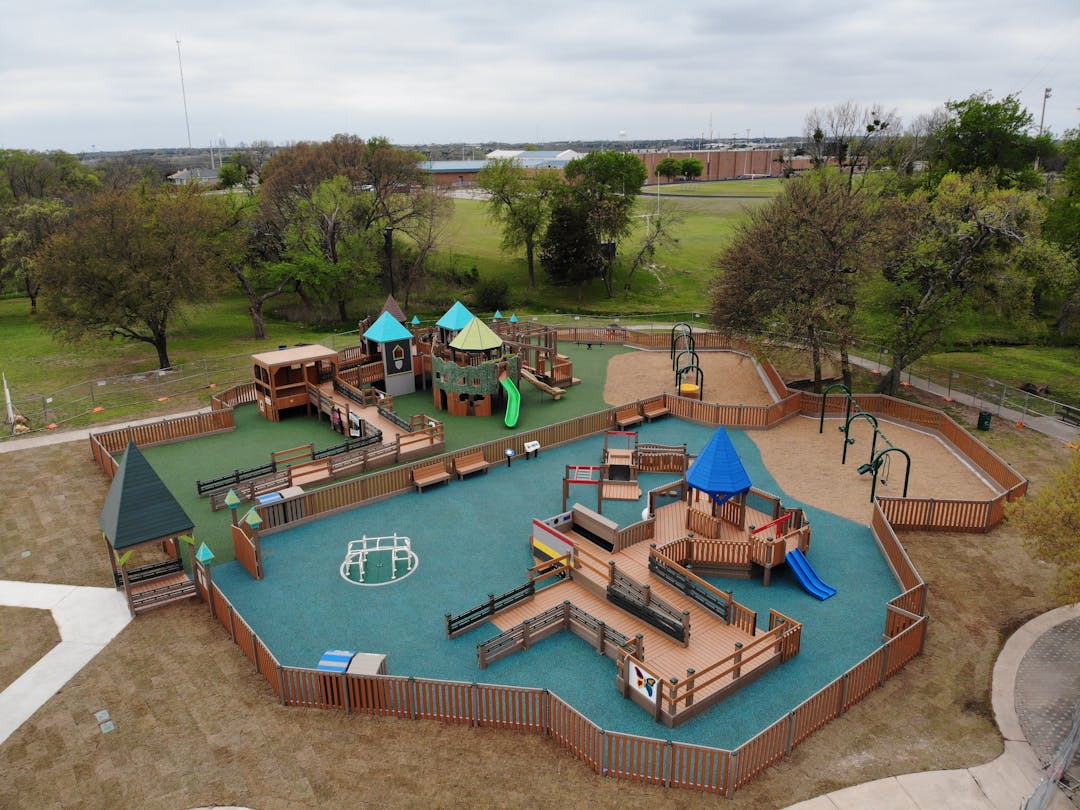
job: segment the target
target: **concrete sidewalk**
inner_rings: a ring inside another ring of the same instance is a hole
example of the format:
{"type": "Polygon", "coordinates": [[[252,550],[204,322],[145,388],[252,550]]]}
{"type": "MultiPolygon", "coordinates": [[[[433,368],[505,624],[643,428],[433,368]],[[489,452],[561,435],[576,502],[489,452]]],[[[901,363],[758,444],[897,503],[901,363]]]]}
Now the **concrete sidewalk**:
{"type": "MultiPolygon", "coordinates": [[[[958,391],[950,390],[923,377],[907,375],[904,382],[910,383],[911,387],[926,391],[944,399],[948,399],[983,411],[987,411],[1014,424],[1022,423],[1027,427],[1063,442],[1080,443],[1080,427],[1074,426],[1052,417],[1025,413],[958,391]]],[[[861,367],[887,374],[890,368],[868,359],[849,355],[850,362],[861,367]]]]}
{"type": "MultiPolygon", "coordinates": [[[[1044,772],[1017,712],[1017,704],[1027,702],[1067,702],[1075,706],[1080,665],[1071,678],[1045,677],[1055,663],[1030,652],[1061,626],[1072,626],[1080,615],[1080,604],[1054,610],[1035,618],[1016,631],[1005,644],[995,664],[992,685],[992,699],[995,719],[1004,739],[1005,752],[991,762],[965,769],[916,773],[882,779],[833,792],[791,806],[790,810],[853,810],[872,807],[876,810],[938,810],[945,807],[955,810],[1017,810],[1043,779],[1044,772]]],[[[1075,805],[1058,789],[1046,806],[1058,810],[1075,810],[1075,805]]]]}
{"type": "Polygon", "coordinates": [[[0,744],[4,741],[54,695],[116,636],[132,620],[124,594],[114,589],[0,580],[0,605],[50,610],[59,630],[61,641],[26,671],[0,694],[0,744]]]}

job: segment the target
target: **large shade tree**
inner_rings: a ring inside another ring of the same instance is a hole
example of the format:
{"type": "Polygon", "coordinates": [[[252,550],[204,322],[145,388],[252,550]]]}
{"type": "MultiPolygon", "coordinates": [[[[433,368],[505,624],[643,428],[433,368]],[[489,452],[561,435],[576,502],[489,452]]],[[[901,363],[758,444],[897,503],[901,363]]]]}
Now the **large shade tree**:
{"type": "Polygon", "coordinates": [[[945,102],[945,115],[933,132],[931,153],[932,169],[931,176],[934,181],[948,173],[965,174],[978,171],[990,176],[998,187],[1037,188],[1042,181],[1034,168],[1035,158],[1049,147],[1049,136],[1031,136],[1032,116],[1014,94],[995,101],[988,91],[957,101],[945,102]]]}
{"type": "Polygon", "coordinates": [[[528,169],[512,158],[499,158],[488,161],[477,177],[477,185],[488,194],[487,209],[490,217],[502,227],[502,249],[509,251],[524,248],[527,268],[529,289],[535,289],[535,251],[549,220],[555,194],[563,184],[561,175],[554,169],[528,169]]]}
{"type": "MultiPolygon", "coordinates": [[[[603,270],[601,274],[608,297],[614,296],[614,261],[619,242],[633,230],[632,212],[639,192],[647,177],[647,171],[641,159],[632,154],[609,151],[592,153],[569,162],[564,171],[575,201],[564,210],[575,211],[586,220],[584,227],[591,231],[596,242],[602,245],[603,270]]],[[[552,237],[559,238],[556,230],[552,237]]]]}
{"type": "Polygon", "coordinates": [[[1067,255],[1040,236],[1044,213],[1035,194],[1016,189],[998,189],[993,179],[978,175],[946,175],[932,192],[920,192],[897,202],[891,212],[881,219],[890,230],[881,277],[871,298],[884,333],[883,340],[892,357],[892,369],[883,378],[880,391],[895,394],[903,370],[939,345],[947,329],[957,321],[972,301],[979,300],[999,306],[1001,316],[1017,319],[1030,317],[1033,290],[1040,279],[1069,276],[1073,267],[1067,255]]]}
{"type": "Polygon", "coordinates": [[[186,305],[206,300],[215,287],[235,246],[229,237],[233,232],[229,213],[219,198],[200,194],[194,186],[175,189],[148,186],[102,191],[75,208],[68,226],[47,240],[37,258],[43,279],[43,307],[51,329],[62,338],[73,341],[96,335],[141,341],[154,346],[160,368],[169,368],[168,335],[186,305]]]}
{"type": "MultiPolygon", "coordinates": [[[[834,169],[826,169],[790,181],[771,203],[752,212],[740,227],[730,247],[717,260],[718,273],[711,290],[713,323],[722,329],[757,334],[765,330],[784,341],[807,347],[813,356],[815,390],[821,390],[823,361],[830,347],[839,343],[843,359],[854,330],[857,284],[868,272],[878,255],[880,218],[876,210],[876,200],[868,195],[849,193],[847,176],[834,169]]],[[[850,367],[842,362],[845,378],[850,384],[850,367]]]]}
{"type": "MultiPolygon", "coordinates": [[[[262,194],[265,223],[278,230],[280,242],[293,252],[286,257],[297,261],[296,288],[306,302],[309,291],[337,304],[340,316],[345,304],[342,272],[354,280],[380,278],[389,293],[398,293],[395,269],[402,265],[394,249],[395,239],[402,238],[411,249],[408,255],[425,259],[433,247],[432,239],[440,231],[431,220],[445,218],[448,209],[442,194],[430,184],[430,178],[420,170],[420,154],[395,147],[384,138],[363,139],[339,134],[326,143],[300,143],[275,155],[262,169],[262,194]]],[[[414,267],[415,261],[405,269],[410,279],[415,280],[424,263],[414,267]]]]}

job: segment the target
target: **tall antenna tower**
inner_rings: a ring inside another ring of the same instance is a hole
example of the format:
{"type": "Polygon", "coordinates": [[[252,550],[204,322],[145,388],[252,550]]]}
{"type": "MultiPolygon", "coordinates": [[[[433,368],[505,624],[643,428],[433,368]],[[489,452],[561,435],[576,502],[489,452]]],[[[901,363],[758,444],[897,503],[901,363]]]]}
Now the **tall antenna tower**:
{"type": "Polygon", "coordinates": [[[188,117],[188,110],[186,100],[186,92],[183,73],[181,51],[181,42],[178,35],[175,35],[177,48],[179,69],[183,102],[188,145],[189,149],[192,147],[189,118],[188,117]]]}

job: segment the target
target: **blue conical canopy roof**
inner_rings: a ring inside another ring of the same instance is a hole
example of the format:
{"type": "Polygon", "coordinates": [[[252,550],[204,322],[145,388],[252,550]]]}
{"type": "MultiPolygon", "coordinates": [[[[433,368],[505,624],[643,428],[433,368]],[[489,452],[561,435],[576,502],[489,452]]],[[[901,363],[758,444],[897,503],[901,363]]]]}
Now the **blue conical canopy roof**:
{"type": "Polygon", "coordinates": [[[410,339],[413,335],[388,311],[384,311],[364,334],[363,338],[379,343],[385,343],[396,340],[410,339]]]}
{"type": "Polygon", "coordinates": [[[689,485],[710,495],[718,503],[722,503],[734,496],[747,491],[751,485],[751,481],[724,427],[720,426],[716,431],[708,444],[689,468],[687,478],[689,485]]]}
{"type": "Polygon", "coordinates": [[[437,326],[447,330],[456,332],[467,326],[474,316],[460,301],[456,301],[454,305],[438,320],[437,326]]]}

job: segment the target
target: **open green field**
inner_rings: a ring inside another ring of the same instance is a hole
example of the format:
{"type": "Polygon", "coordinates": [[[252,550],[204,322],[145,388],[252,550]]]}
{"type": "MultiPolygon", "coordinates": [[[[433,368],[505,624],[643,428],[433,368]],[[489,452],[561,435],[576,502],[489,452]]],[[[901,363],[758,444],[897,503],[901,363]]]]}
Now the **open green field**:
{"type": "MultiPolygon", "coordinates": [[[[660,195],[699,196],[752,197],[770,198],[780,192],[783,180],[779,178],[769,178],[765,179],[743,180],[698,181],[660,184],[660,195]]],[[[642,195],[656,195],[656,185],[642,187],[642,195]]]]}
{"type": "Polygon", "coordinates": [[[509,285],[510,310],[522,312],[584,312],[614,314],[637,312],[682,310],[702,311],[708,308],[707,289],[714,272],[713,263],[730,241],[748,206],[762,205],[768,198],[711,198],[661,199],[664,209],[677,211],[682,219],[673,230],[679,242],[670,249],[658,251],[654,266],[635,272],[629,291],[625,289],[627,260],[637,252],[656,204],[655,198],[641,196],[637,204],[638,227],[635,234],[620,244],[615,296],[609,299],[599,279],[586,286],[580,301],[578,288],[552,286],[537,262],[537,289],[528,291],[525,257],[500,250],[501,234],[489,221],[483,202],[466,199],[454,199],[454,215],[444,234],[446,245],[439,260],[459,273],[476,266],[481,280],[502,279],[509,285]]]}

